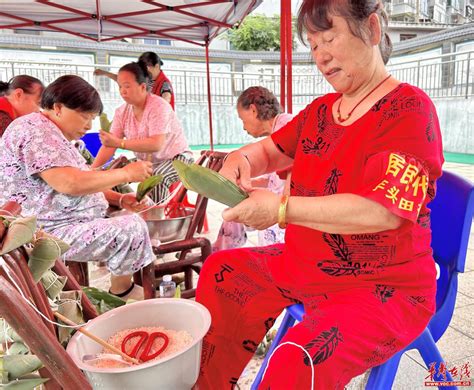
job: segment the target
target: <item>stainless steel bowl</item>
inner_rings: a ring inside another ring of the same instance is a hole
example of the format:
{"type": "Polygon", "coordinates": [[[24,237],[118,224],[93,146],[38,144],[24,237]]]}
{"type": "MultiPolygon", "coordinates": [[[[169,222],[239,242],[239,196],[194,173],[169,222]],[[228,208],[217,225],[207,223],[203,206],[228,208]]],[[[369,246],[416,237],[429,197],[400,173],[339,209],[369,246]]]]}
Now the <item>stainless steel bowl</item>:
{"type": "MultiPolygon", "coordinates": [[[[170,214],[165,217],[163,207],[157,206],[139,214],[146,222],[149,230],[150,238],[158,240],[162,243],[183,239],[185,236],[190,224],[192,217],[194,213],[194,209],[190,208],[179,209],[173,210],[170,214]]],[[[129,214],[131,212],[124,210],[120,210],[107,214],[111,217],[129,214]]]]}
{"type": "Polygon", "coordinates": [[[172,211],[171,214],[165,217],[162,207],[154,207],[141,214],[142,218],[146,221],[151,239],[158,239],[163,243],[182,239],[184,238],[189,227],[192,217],[194,213],[194,209],[188,208],[172,211]]]}

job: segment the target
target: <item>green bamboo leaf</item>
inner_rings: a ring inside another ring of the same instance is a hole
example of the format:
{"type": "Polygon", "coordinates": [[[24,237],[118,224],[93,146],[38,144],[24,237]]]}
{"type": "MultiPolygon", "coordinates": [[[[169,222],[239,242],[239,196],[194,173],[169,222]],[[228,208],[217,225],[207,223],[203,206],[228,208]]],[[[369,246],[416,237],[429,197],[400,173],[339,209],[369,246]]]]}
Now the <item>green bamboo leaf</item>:
{"type": "Polygon", "coordinates": [[[52,268],[55,262],[69,247],[69,245],[62,241],[51,236],[43,236],[36,240],[35,240],[33,249],[30,255],[28,264],[35,282],[39,282],[39,281],[45,272],[52,268]]]}
{"type": "Polygon", "coordinates": [[[67,281],[67,276],[59,276],[54,272],[48,269],[41,278],[41,282],[49,298],[55,301],[58,296],[63,289],[67,281]]]}
{"type": "Polygon", "coordinates": [[[4,238],[2,247],[0,249],[0,255],[7,253],[31,241],[33,237],[36,230],[36,216],[30,216],[32,217],[18,218],[12,221],[9,225],[8,230],[4,238]]]}
{"type": "Polygon", "coordinates": [[[6,342],[17,341],[22,341],[21,337],[17,334],[13,328],[2,318],[0,318],[0,344],[2,344],[6,342]]]}
{"type": "Polygon", "coordinates": [[[43,367],[42,363],[38,357],[34,355],[4,355],[0,357],[0,371],[7,371],[9,379],[12,380],[20,377],[24,375],[29,374],[43,367]]]}
{"type": "MultiPolygon", "coordinates": [[[[81,296],[82,294],[80,290],[73,290],[69,291],[62,291],[60,294],[59,299],[57,303],[58,310],[57,311],[61,314],[77,324],[81,324],[85,322],[84,321],[82,310],[81,301],[81,296]]],[[[66,346],[70,338],[72,331],[73,333],[73,328],[60,327],[58,331],[58,339],[61,344],[66,346]]]]}
{"type": "Polygon", "coordinates": [[[225,177],[214,171],[196,164],[187,164],[179,160],[176,160],[172,163],[179,176],[183,184],[187,189],[198,193],[208,198],[215,200],[228,206],[233,207],[248,197],[248,194],[243,191],[236,185],[225,177]]]}
{"type": "Polygon", "coordinates": [[[41,385],[49,380],[49,378],[35,378],[33,379],[21,379],[13,381],[5,385],[0,387],[1,389],[12,390],[32,390],[41,385]]]}
{"type": "Polygon", "coordinates": [[[137,189],[136,198],[139,203],[148,193],[152,191],[154,187],[155,187],[162,182],[163,176],[161,175],[155,175],[149,177],[138,185],[137,189]]]}
{"type": "Polygon", "coordinates": [[[29,349],[24,343],[20,342],[15,342],[9,346],[8,350],[8,354],[11,355],[26,355],[30,353],[29,349]]]}
{"type": "Polygon", "coordinates": [[[114,308],[119,307],[125,305],[125,301],[116,296],[109,293],[105,291],[92,287],[83,287],[83,290],[91,302],[95,305],[99,312],[101,314],[114,308]]]}
{"type": "Polygon", "coordinates": [[[109,120],[106,113],[102,113],[99,117],[100,124],[101,130],[105,131],[106,132],[110,132],[110,128],[112,123],[112,121],[109,121],[109,120]]]}

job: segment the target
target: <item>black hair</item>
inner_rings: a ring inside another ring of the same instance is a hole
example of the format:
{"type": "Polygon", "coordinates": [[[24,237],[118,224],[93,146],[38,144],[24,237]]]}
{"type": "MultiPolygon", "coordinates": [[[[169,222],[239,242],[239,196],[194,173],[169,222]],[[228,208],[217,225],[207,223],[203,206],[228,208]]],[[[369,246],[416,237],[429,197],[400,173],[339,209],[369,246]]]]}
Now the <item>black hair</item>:
{"type": "Polygon", "coordinates": [[[0,81],[0,96],[6,96],[16,89],[21,89],[27,94],[32,94],[35,85],[39,85],[41,88],[40,94],[43,92],[44,86],[42,82],[38,79],[34,77],[27,75],[19,75],[12,78],[7,82],[0,81]]]}
{"type": "Polygon", "coordinates": [[[375,13],[379,16],[381,27],[381,40],[379,44],[379,49],[385,64],[387,63],[392,52],[392,42],[387,32],[388,26],[388,16],[384,8],[381,0],[304,0],[298,12],[297,25],[298,34],[301,41],[304,42],[304,31],[312,32],[329,30],[332,26],[330,15],[343,17],[348,23],[350,29],[353,35],[366,41],[368,33],[364,27],[364,23],[371,14],[375,13]]]}
{"type": "Polygon", "coordinates": [[[123,66],[119,69],[119,72],[125,71],[130,73],[133,74],[138,84],[146,83],[148,87],[148,85],[150,78],[150,76],[145,64],[144,63],[139,61],[140,62],[132,62],[127,64],[123,66]]]}
{"type": "Polygon", "coordinates": [[[41,101],[41,107],[44,109],[53,109],[54,104],[61,104],[70,109],[82,112],[91,113],[102,113],[103,109],[103,105],[99,94],[95,88],[79,76],[71,75],[66,75],[60,77],[47,86],[43,93],[41,101]]]}
{"type": "Polygon", "coordinates": [[[237,101],[236,105],[248,110],[251,104],[255,105],[257,112],[257,119],[264,120],[268,120],[274,118],[281,113],[281,107],[278,100],[272,92],[266,88],[261,86],[254,86],[248,88],[242,92],[237,101]]]}
{"type": "Polygon", "coordinates": [[[143,62],[146,66],[156,66],[156,64],[160,64],[160,66],[163,65],[163,62],[159,56],[154,52],[144,52],[146,53],[142,53],[138,59],[139,62],[143,62]]]}

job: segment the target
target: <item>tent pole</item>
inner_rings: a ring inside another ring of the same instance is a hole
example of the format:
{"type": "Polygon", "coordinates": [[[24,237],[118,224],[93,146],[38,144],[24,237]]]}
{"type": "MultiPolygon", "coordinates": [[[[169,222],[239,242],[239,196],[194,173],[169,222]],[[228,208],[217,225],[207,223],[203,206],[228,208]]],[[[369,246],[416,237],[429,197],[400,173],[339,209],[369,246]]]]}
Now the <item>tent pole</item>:
{"type": "Polygon", "coordinates": [[[287,66],[286,75],[287,89],[286,87],[287,101],[287,112],[292,114],[292,19],[291,4],[291,0],[288,0],[287,5],[285,17],[286,18],[286,22],[285,26],[286,30],[286,62],[287,66]]]}
{"type": "Polygon", "coordinates": [[[212,112],[211,91],[210,74],[209,51],[209,42],[207,39],[206,41],[205,47],[206,63],[207,84],[208,104],[209,121],[210,141],[210,148],[212,152],[214,150],[213,133],[212,112]]]}
{"type": "Polygon", "coordinates": [[[282,107],[283,111],[285,111],[286,104],[286,84],[286,48],[286,26],[285,28],[286,20],[285,16],[286,12],[286,4],[288,0],[281,0],[280,7],[281,7],[280,26],[280,104],[282,107]]]}

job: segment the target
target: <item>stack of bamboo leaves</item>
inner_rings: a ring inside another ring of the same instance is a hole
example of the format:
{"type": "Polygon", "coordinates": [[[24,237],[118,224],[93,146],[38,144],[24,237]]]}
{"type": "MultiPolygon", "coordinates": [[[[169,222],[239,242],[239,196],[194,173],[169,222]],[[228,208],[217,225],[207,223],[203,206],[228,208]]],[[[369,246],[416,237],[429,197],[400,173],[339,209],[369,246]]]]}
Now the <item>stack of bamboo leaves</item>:
{"type": "MultiPolygon", "coordinates": [[[[44,288],[53,311],[57,311],[76,323],[84,323],[81,303],[82,291],[62,291],[68,278],[59,276],[51,270],[55,262],[59,258],[69,249],[69,245],[63,241],[43,231],[36,231],[36,217],[19,217],[0,215],[0,255],[6,254],[24,245],[28,248],[29,256],[28,266],[35,282],[41,282],[44,288]]],[[[11,389],[22,390],[33,389],[49,379],[41,377],[35,372],[43,366],[39,358],[32,354],[28,347],[13,329],[8,325],[4,319],[0,318],[0,389],[11,389]]],[[[86,294],[97,307],[100,313],[125,304],[124,301],[104,291],[93,288],[83,288],[86,294]]],[[[72,332],[71,328],[59,327],[58,341],[66,347],[72,332]]]]}

